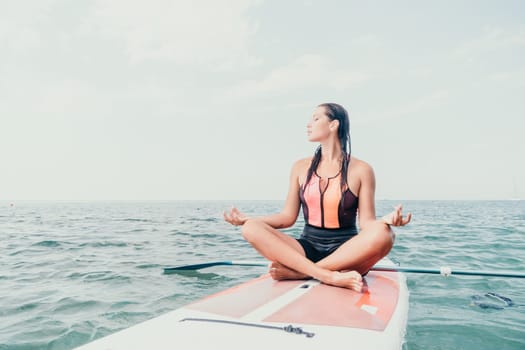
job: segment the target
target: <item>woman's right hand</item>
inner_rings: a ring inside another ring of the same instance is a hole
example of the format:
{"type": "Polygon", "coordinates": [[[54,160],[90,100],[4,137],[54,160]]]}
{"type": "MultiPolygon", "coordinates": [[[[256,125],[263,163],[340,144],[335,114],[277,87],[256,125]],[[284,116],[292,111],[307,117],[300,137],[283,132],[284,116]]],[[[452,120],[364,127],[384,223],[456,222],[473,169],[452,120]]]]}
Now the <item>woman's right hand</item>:
{"type": "Polygon", "coordinates": [[[229,223],[235,226],[240,226],[244,224],[249,218],[249,217],[242,213],[236,208],[232,207],[230,211],[228,212],[225,211],[223,214],[224,220],[229,223]]]}
{"type": "Polygon", "coordinates": [[[402,205],[397,205],[392,212],[382,217],[381,221],[387,224],[387,225],[398,226],[404,226],[410,222],[411,221],[412,213],[408,213],[405,218],[402,213],[402,205]]]}

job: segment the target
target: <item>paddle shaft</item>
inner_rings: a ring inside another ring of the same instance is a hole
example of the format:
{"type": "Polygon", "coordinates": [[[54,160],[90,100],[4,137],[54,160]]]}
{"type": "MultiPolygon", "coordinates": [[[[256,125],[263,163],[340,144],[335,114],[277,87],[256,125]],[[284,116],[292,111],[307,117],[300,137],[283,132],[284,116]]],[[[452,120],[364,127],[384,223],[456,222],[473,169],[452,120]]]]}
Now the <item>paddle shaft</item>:
{"type": "Polygon", "coordinates": [[[447,276],[450,275],[457,275],[480,276],[502,277],[525,278],[525,273],[512,272],[504,271],[500,272],[496,271],[479,271],[457,270],[452,269],[444,267],[440,269],[415,268],[411,267],[385,266],[381,266],[377,265],[379,266],[375,266],[370,270],[379,271],[393,271],[411,273],[435,274],[439,274],[447,276]]]}

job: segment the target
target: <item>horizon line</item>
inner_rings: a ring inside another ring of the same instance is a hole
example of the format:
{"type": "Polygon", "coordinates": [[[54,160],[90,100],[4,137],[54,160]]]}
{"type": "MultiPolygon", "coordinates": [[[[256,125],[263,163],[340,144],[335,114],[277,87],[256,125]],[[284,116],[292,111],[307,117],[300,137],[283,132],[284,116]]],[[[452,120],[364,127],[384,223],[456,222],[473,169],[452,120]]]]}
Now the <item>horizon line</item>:
{"type": "MultiPolygon", "coordinates": [[[[202,202],[206,201],[213,202],[224,202],[229,201],[233,202],[238,201],[246,202],[251,201],[285,201],[285,199],[262,199],[257,199],[0,199],[0,203],[6,203],[13,204],[17,202],[184,202],[197,201],[202,202]]],[[[411,199],[405,198],[406,199],[394,198],[379,198],[374,201],[381,201],[522,201],[522,198],[415,198],[411,199]]]]}

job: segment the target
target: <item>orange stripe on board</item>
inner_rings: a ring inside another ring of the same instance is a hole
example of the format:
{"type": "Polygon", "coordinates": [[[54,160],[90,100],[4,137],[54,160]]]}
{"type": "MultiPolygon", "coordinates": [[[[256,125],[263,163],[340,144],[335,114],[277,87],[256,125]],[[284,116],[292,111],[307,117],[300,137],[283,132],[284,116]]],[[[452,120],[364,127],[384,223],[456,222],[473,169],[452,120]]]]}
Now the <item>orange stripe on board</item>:
{"type": "Polygon", "coordinates": [[[347,327],[384,331],[389,322],[397,304],[399,289],[396,272],[378,272],[372,271],[364,278],[368,286],[368,291],[364,293],[359,293],[342,288],[333,287],[321,284],[314,287],[307,293],[270,316],[263,321],[271,322],[313,324],[320,325],[347,327]],[[375,310],[375,313],[371,312],[366,310],[375,310]]]}

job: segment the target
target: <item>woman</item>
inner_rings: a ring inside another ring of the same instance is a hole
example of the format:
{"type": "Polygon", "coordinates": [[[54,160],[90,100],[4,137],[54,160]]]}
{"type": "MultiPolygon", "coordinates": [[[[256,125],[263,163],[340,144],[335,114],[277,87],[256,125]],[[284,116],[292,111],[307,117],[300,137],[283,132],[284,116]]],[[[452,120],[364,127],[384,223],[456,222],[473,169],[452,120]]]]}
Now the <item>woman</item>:
{"type": "Polygon", "coordinates": [[[283,210],[278,214],[255,218],[248,217],[235,208],[224,214],[224,219],[230,224],[242,227],[243,237],[270,262],[270,274],[275,280],[315,278],[326,284],[347,288],[360,292],[363,286],[362,277],[374,264],[389,253],[394,243],[394,234],[389,226],[404,226],[411,220],[410,212],[404,219],[401,206],[397,206],[394,211],[379,220],[376,219],[374,198],[375,190],[375,178],[372,167],[363,161],[351,156],[350,149],[349,118],[346,110],[338,104],[326,103],[318,106],[307,126],[308,140],[320,144],[313,157],[298,160],[291,169],[289,192],[283,210]],[[306,222],[301,238],[296,239],[278,230],[295,224],[301,205],[306,222]],[[359,235],[356,226],[356,217],[359,217],[359,235]]]}

